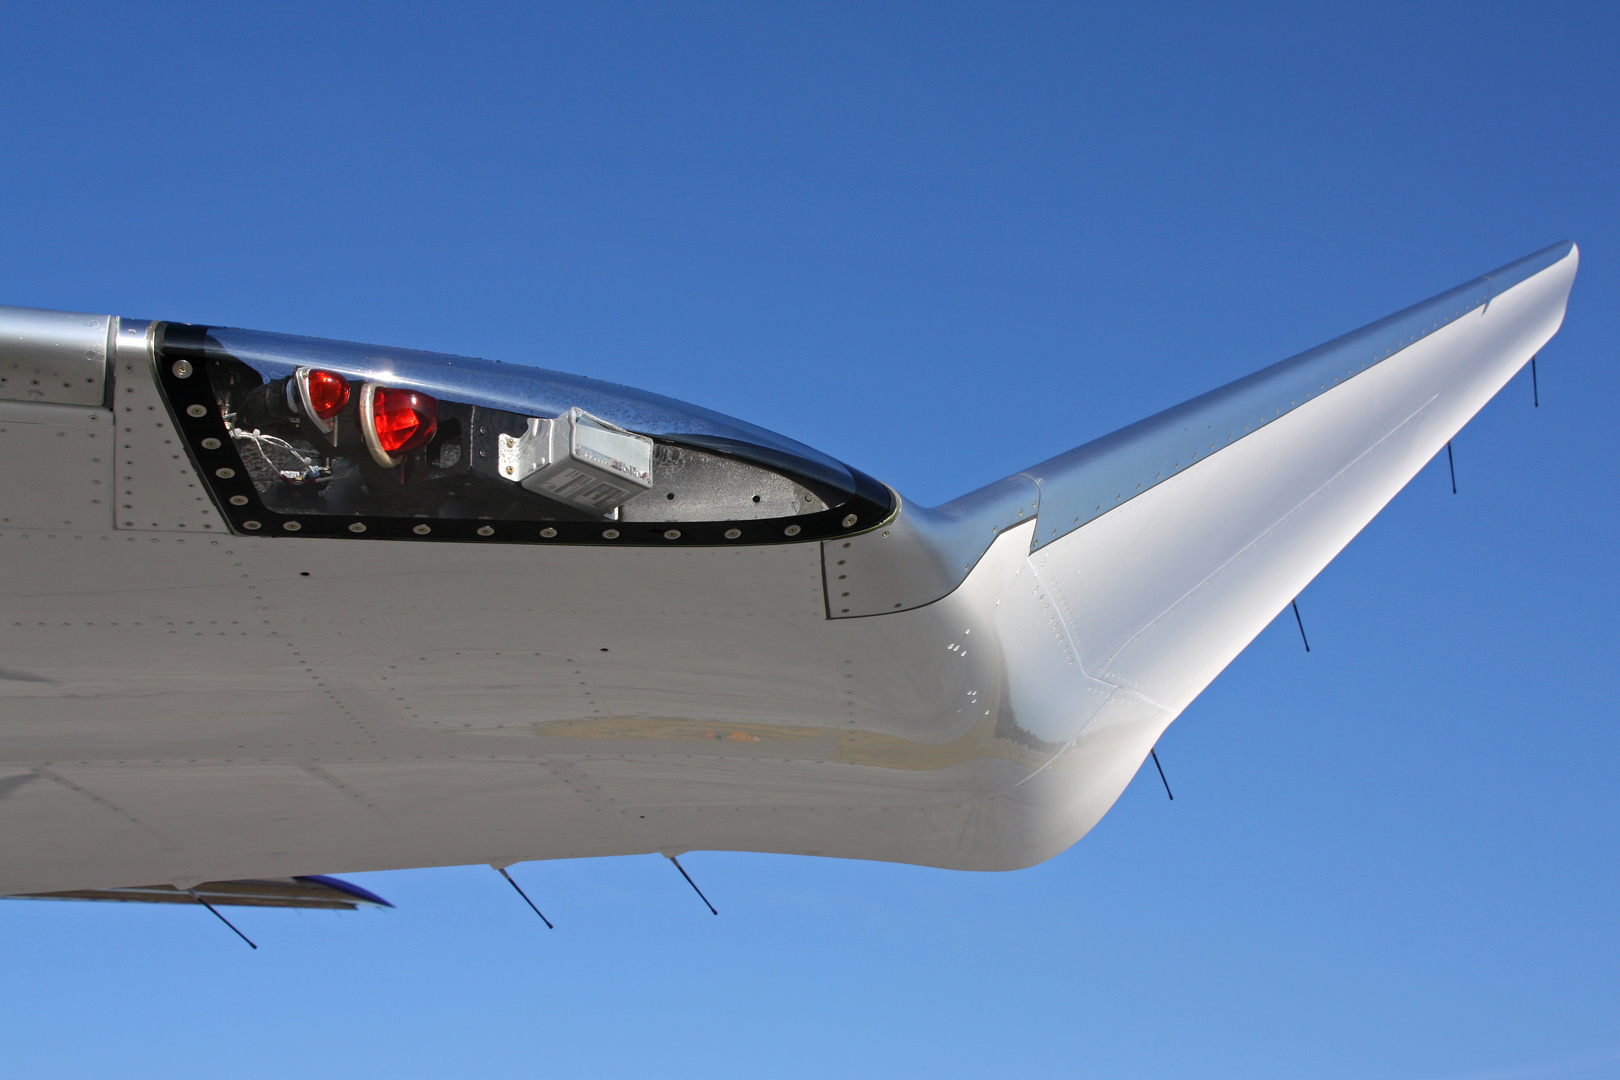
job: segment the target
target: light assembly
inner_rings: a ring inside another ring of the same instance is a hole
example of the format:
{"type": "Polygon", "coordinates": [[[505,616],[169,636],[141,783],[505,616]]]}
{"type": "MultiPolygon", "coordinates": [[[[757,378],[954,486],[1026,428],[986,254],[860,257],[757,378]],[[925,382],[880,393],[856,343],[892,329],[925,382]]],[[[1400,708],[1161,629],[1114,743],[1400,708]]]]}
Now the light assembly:
{"type": "Polygon", "coordinates": [[[434,436],[437,426],[437,400],[419,391],[386,387],[371,383],[362,385],[359,406],[359,416],[365,443],[374,461],[383,468],[394,468],[401,464],[406,453],[429,442],[434,436]]]}
{"type": "Polygon", "coordinates": [[[609,383],[513,364],[195,325],[162,324],[151,339],[157,377],[205,482],[235,531],[257,535],[459,542],[694,546],[812,542],[843,536],[893,515],[893,493],[876,481],[789,440],[704,410],[609,383]]]}
{"type": "Polygon", "coordinates": [[[297,402],[288,401],[326,435],[330,435],[333,428],[333,420],[347,405],[351,396],[350,382],[342,375],[334,372],[306,367],[298,367],[289,385],[289,399],[296,394],[297,402]]]}

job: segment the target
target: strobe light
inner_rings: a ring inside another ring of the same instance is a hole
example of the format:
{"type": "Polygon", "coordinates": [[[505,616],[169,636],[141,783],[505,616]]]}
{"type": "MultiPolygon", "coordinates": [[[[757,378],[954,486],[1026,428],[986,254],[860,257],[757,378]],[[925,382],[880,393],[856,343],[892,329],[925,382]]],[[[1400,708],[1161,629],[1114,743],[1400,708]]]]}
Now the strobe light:
{"type": "Polygon", "coordinates": [[[333,420],[347,404],[351,395],[350,383],[343,375],[325,370],[299,367],[295,372],[289,388],[289,397],[297,395],[296,408],[326,435],[331,433],[333,420]]]}
{"type": "Polygon", "coordinates": [[[364,440],[373,459],[384,468],[398,467],[406,453],[429,442],[435,433],[437,424],[437,403],[434,398],[418,391],[386,387],[366,382],[362,387],[359,411],[364,440]]]}

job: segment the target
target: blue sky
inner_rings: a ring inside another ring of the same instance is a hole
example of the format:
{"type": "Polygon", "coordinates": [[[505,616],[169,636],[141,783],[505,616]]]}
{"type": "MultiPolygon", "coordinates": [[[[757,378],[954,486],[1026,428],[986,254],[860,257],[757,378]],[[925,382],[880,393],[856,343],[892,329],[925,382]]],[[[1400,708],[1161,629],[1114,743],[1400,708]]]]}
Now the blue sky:
{"type": "Polygon", "coordinates": [[[1620,9],[1605,4],[1291,5],[804,5],[229,6],[5,5],[0,59],[0,302],[242,326],[481,355],[609,378],[717,408],[810,443],[929,503],[949,498],[1568,237],[1584,250],[1567,323],[1540,361],[1541,409],[1519,377],[1456,438],[1458,496],[1436,461],[1300,597],[1311,654],[1288,616],[1275,622],[1184,714],[1159,745],[1176,801],[1147,772],[1079,845],[1036,869],[988,875],[788,857],[696,852],[683,860],[723,913],[712,919],[659,857],[522,865],[513,871],[559,925],[548,934],[487,867],[358,875],[400,906],[387,914],[241,912],[254,953],[198,911],[3,904],[0,1015],[8,1073],[147,1076],[225,1069],[247,1078],[313,1070],[363,1075],[1329,1077],[1620,1078],[1620,879],[1616,712],[1616,259],[1620,246],[1620,9]]]}

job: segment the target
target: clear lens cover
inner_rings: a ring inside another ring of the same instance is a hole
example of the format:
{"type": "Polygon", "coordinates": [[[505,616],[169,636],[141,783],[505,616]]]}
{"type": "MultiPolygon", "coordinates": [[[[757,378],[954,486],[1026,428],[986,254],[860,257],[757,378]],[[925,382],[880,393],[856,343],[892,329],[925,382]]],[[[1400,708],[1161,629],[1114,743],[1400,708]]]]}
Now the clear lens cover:
{"type": "Polygon", "coordinates": [[[438,399],[541,417],[555,417],[574,406],[629,431],[743,459],[838,491],[853,492],[856,486],[848,467],[813,448],[746,422],[664,396],[605,381],[543,369],[467,357],[233,328],[207,328],[207,351],[236,359],[259,373],[267,381],[286,376],[301,366],[342,373],[351,383],[366,381],[421,390],[438,399]]]}
{"type": "Polygon", "coordinates": [[[535,535],[580,540],[650,536],[687,543],[811,539],[886,518],[893,498],[883,486],[809,447],[721,414],[632,388],[552,371],[455,356],[242,330],[161,324],[156,344],[163,357],[188,359],[207,373],[207,381],[163,381],[174,405],[203,391],[210,398],[184,405],[204,478],[249,531],[262,534],[268,514],[295,519],[284,531],[308,537],[330,527],[342,535],[443,537],[445,531],[425,520],[477,522],[474,536],[506,535],[499,523],[555,522],[535,535]],[[218,469],[209,456],[230,453],[240,460],[218,469]],[[603,519],[647,527],[603,529],[603,519]],[[320,517],[348,519],[322,526],[320,517]]]}

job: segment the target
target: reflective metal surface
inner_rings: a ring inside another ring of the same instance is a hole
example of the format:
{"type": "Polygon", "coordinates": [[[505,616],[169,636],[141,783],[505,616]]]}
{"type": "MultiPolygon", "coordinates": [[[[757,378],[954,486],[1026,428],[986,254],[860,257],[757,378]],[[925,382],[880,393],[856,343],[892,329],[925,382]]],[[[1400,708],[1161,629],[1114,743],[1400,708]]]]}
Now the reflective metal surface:
{"type": "Polygon", "coordinates": [[[857,617],[913,608],[938,600],[959,585],[999,531],[1039,513],[1031,548],[1038,549],[1114,509],[1465,316],[1486,310],[1491,299],[1569,256],[1574,245],[1564,241],[1405,310],[935,508],[906,504],[885,530],[824,544],[829,618],[857,617]]]}
{"type": "Polygon", "coordinates": [[[1365,371],[1456,320],[1487,307],[1490,299],[1569,256],[1575,245],[1564,241],[1414,306],[1025,470],[1041,487],[1041,521],[1033,546],[1050,543],[1365,371]]]}
{"type": "Polygon", "coordinates": [[[111,335],[115,321],[111,316],[15,307],[0,307],[0,400],[87,406],[100,406],[106,397],[106,370],[111,335]]]}

